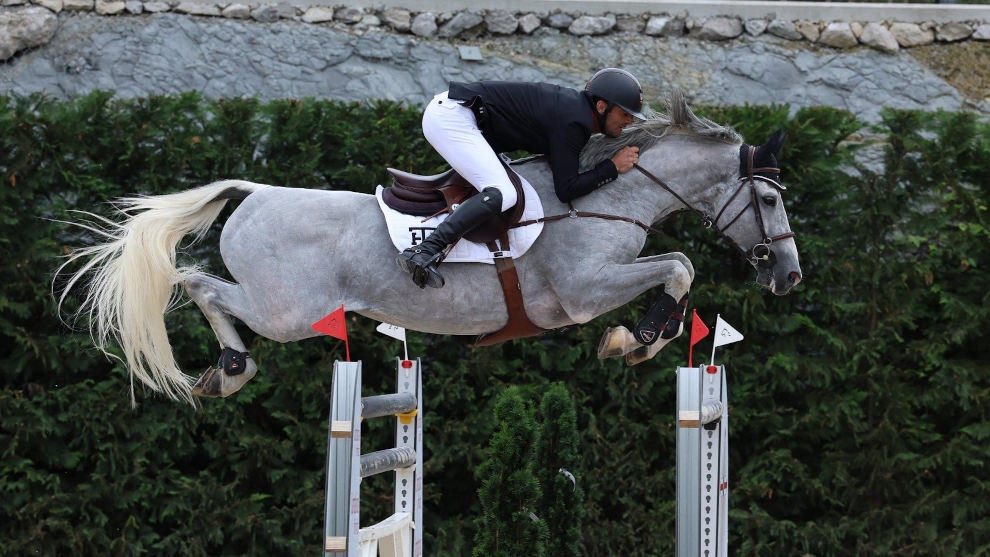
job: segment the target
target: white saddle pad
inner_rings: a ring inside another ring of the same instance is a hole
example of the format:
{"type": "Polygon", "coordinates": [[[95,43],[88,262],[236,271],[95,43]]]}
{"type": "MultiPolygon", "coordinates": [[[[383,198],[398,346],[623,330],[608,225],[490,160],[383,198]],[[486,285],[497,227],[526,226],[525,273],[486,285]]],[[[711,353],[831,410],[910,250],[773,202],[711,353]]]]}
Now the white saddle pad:
{"type": "MultiPolygon", "coordinates": [[[[387,206],[382,199],[383,186],[379,185],[376,189],[376,197],[386,220],[390,237],[394,245],[400,252],[413,245],[421,242],[448,216],[446,214],[424,220],[426,218],[401,213],[387,206]]],[[[494,264],[494,255],[486,245],[463,239],[457,242],[444,261],[444,264],[455,262],[477,262],[494,264]]],[[[544,222],[511,229],[508,233],[511,257],[516,258],[520,257],[530,248],[543,230],[544,222]]],[[[525,209],[520,219],[522,221],[539,219],[544,216],[542,204],[536,192],[528,182],[520,176],[525,197],[525,209]]]]}

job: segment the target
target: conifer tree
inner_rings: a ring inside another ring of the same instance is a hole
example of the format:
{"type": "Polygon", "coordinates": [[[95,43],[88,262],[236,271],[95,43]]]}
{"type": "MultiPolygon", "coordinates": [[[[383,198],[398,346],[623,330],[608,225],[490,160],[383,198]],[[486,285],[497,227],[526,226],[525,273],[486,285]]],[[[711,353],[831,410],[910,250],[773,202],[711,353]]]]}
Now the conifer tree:
{"type": "Polygon", "coordinates": [[[573,557],[581,554],[581,524],[584,513],[584,494],[580,481],[580,437],[577,428],[577,418],[572,398],[563,384],[555,382],[543,396],[539,410],[540,427],[536,442],[535,453],[536,474],[543,493],[539,516],[547,523],[549,534],[546,553],[548,557],[573,557]]]}
{"type": "Polygon", "coordinates": [[[538,557],[546,554],[545,545],[548,534],[546,523],[535,516],[541,497],[541,489],[533,470],[532,452],[535,429],[534,421],[517,388],[510,388],[501,394],[495,403],[495,415],[498,428],[491,441],[488,458],[478,469],[478,476],[482,483],[479,493],[483,514],[474,549],[474,556],[496,557],[500,556],[511,557],[523,555],[538,557]]]}

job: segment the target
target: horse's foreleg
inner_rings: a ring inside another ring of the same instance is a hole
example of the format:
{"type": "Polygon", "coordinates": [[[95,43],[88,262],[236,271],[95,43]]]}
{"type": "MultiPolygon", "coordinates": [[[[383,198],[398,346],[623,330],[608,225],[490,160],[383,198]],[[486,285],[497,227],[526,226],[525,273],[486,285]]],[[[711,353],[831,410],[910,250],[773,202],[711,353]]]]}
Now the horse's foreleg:
{"type": "MultiPolygon", "coordinates": [[[[588,314],[597,315],[618,307],[638,295],[660,284],[664,284],[664,294],[676,303],[685,297],[695,276],[693,266],[683,254],[673,253],[640,258],[630,264],[610,264],[601,269],[589,284],[579,280],[580,288],[598,294],[593,297],[579,297],[577,301],[565,305],[565,309],[573,316],[572,310],[583,316],[588,314]]],[[[680,334],[679,322],[668,338],[659,338],[651,345],[644,345],[624,326],[608,328],[600,341],[598,352],[600,358],[621,356],[635,352],[640,358],[648,353],[652,356],[680,334]]],[[[626,358],[631,365],[644,360],[626,358]]]]}
{"type": "Polygon", "coordinates": [[[185,289],[206,317],[216,335],[222,351],[220,360],[216,366],[209,367],[197,381],[192,390],[194,395],[205,397],[225,397],[237,391],[257,373],[257,366],[247,353],[246,347],[236,331],[230,316],[238,314],[238,309],[246,306],[243,291],[240,286],[206,275],[198,274],[190,277],[184,282],[185,289]]]}

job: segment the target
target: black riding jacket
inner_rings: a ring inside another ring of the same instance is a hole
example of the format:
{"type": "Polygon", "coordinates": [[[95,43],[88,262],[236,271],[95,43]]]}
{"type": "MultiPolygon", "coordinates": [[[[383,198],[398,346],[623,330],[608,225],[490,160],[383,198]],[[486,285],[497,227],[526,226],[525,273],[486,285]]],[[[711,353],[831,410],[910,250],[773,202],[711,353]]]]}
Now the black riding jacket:
{"type": "Polygon", "coordinates": [[[531,83],[485,81],[469,84],[450,82],[448,98],[461,101],[475,111],[479,128],[496,153],[525,150],[531,153],[548,155],[556,194],[561,201],[566,203],[616,179],[618,175],[615,164],[608,158],[584,173],[579,173],[579,155],[592,134],[594,128],[592,99],[584,92],[545,83],[531,83]]]}

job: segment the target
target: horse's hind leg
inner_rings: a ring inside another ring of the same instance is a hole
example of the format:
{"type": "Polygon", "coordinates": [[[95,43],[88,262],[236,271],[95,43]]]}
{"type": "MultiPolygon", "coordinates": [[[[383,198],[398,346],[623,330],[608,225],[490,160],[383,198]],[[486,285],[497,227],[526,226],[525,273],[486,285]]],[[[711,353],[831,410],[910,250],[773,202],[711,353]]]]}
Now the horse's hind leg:
{"type": "Polygon", "coordinates": [[[257,373],[257,366],[247,353],[246,347],[236,331],[231,316],[239,314],[248,307],[243,291],[239,285],[227,282],[215,277],[196,273],[185,280],[184,285],[187,292],[206,317],[216,335],[222,349],[220,361],[217,365],[209,367],[195,384],[192,391],[194,395],[205,397],[225,397],[237,391],[257,373]]]}

